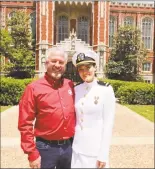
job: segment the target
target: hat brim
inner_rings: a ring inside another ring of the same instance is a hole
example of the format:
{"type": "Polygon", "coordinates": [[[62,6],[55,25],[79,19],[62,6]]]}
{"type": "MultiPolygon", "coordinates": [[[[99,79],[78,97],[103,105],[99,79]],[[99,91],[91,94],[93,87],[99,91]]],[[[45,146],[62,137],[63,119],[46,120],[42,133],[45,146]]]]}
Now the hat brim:
{"type": "Polygon", "coordinates": [[[91,60],[87,61],[83,61],[79,63],[76,64],[76,67],[82,65],[88,64],[91,63],[95,63],[96,65],[96,62],[94,61],[89,61],[91,60]]]}

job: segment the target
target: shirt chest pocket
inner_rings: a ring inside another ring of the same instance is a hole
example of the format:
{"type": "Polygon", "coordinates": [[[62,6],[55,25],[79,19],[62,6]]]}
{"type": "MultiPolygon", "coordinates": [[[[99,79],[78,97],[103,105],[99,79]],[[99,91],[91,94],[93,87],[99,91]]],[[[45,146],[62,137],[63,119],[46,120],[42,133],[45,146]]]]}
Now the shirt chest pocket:
{"type": "Polygon", "coordinates": [[[38,109],[54,109],[60,106],[60,101],[58,95],[50,93],[42,93],[38,95],[37,98],[37,105],[38,109]]]}

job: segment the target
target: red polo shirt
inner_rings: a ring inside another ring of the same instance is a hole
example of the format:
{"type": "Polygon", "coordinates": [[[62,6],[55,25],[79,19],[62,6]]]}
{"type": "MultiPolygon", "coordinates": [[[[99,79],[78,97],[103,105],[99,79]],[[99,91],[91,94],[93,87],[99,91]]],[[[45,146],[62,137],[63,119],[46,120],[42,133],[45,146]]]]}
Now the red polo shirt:
{"type": "Polygon", "coordinates": [[[33,161],[39,157],[39,153],[37,149],[34,141],[34,137],[41,137],[47,140],[57,140],[68,139],[74,135],[75,121],[74,97],[73,82],[67,79],[63,79],[63,83],[55,85],[55,81],[46,75],[44,77],[28,85],[25,90],[19,104],[19,115],[18,128],[21,134],[21,146],[25,153],[28,154],[28,160],[33,161]],[[32,124],[35,118],[35,125],[32,124]],[[34,125],[34,130],[32,129],[34,125]]]}

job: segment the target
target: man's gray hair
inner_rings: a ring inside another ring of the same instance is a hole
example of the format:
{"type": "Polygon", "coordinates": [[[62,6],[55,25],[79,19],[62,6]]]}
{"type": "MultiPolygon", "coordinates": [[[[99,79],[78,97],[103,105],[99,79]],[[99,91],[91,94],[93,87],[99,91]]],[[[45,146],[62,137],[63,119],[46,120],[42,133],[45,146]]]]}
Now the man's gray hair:
{"type": "Polygon", "coordinates": [[[53,48],[49,48],[47,52],[48,53],[47,60],[49,57],[53,57],[51,55],[51,53],[57,52],[57,51],[61,52],[64,57],[64,58],[67,63],[68,57],[68,53],[63,49],[65,48],[59,47],[51,47],[53,48]]]}

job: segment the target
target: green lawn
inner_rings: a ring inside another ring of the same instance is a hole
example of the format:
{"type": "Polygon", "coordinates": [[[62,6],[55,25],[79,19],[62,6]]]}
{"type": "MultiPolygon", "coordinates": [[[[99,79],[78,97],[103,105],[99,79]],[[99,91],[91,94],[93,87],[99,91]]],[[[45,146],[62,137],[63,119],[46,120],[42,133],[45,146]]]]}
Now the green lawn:
{"type": "Polygon", "coordinates": [[[126,106],[137,113],[143,116],[149,120],[153,122],[154,122],[154,106],[152,105],[124,105],[126,106]]]}
{"type": "Polygon", "coordinates": [[[0,112],[2,112],[7,109],[11,107],[12,106],[0,106],[0,112]]]}

